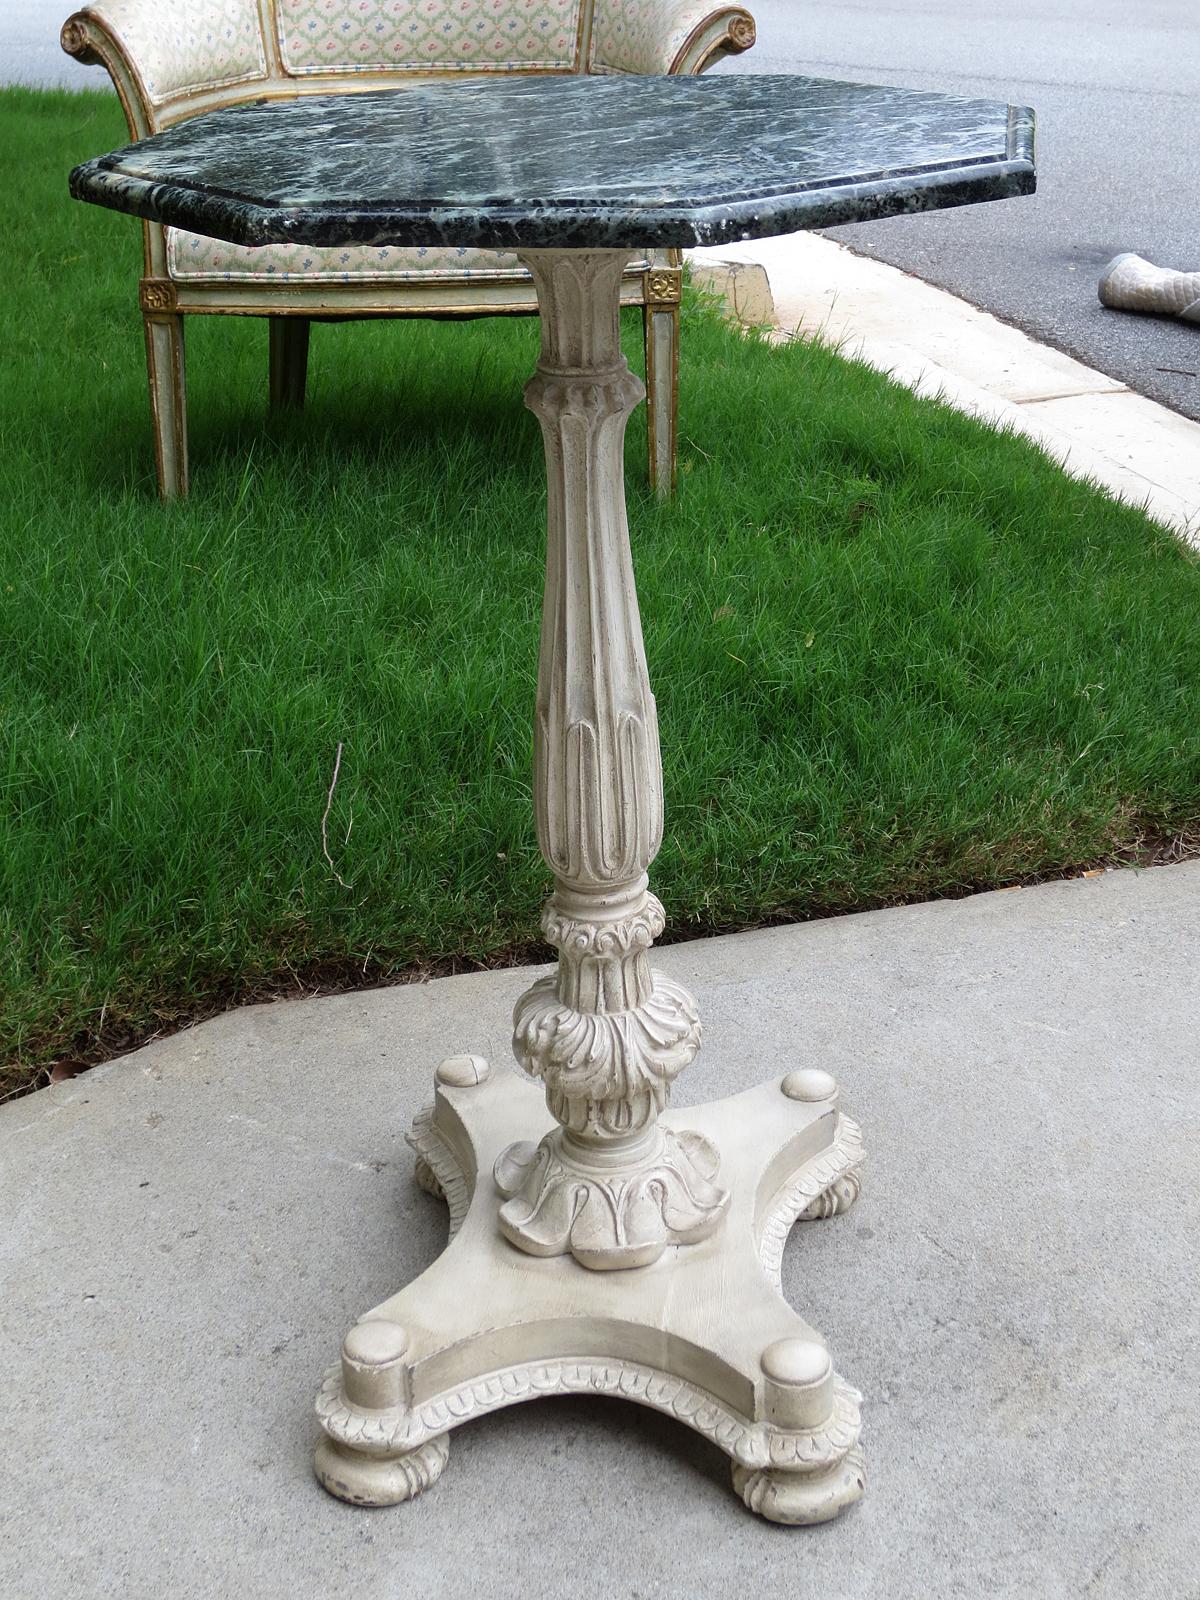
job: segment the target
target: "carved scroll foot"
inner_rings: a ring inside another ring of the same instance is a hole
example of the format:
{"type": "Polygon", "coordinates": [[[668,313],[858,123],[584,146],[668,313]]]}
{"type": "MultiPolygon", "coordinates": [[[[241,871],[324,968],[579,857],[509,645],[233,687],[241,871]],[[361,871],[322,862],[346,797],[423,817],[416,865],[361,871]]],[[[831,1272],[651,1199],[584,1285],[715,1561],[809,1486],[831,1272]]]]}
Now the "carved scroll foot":
{"type": "Polygon", "coordinates": [[[410,1386],[409,1339],[404,1327],[388,1318],[366,1318],[349,1331],[343,1344],[340,1367],[330,1375],[337,1385],[338,1428],[327,1428],[316,1448],[314,1466],[318,1480],[333,1496],[363,1507],[398,1504],[423,1492],[439,1478],[448,1460],[449,1442],[445,1434],[431,1434],[410,1443],[390,1438],[393,1414],[403,1409],[410,1386]]]}
{"type": "Polygon", "coordinates": [[[414,1165],[414,1176],[419,1187],[433,1198],[441,1200],[445,1200],[445,1191],[429,1163],[423,1156],[418,1155],[414,1165]]]}
{"type": "Polygon", "coordinates": [[[592,1270],[617,1270],[647,1265],[660,1257],[668,1245],[696,1244],[717,1229],[728,1207],[729,1195],[715,1183],[721,1156],[711,1141],[686,1129],[678,1134],[656,1126],[645,1155],[635,1164],[624,1158],[619,1172],[597,1170],[584,1150],[572,1149],[570,1138],[559,1129],[537,1145],[519,1141],[502,1153],[493,1170],[496,1186],[508,1202],[499,1211],[499,1229],[509,1241],[536,1257],[571,1253],[579,1264],[592,1270]]]}
{"type": "Polygon", "coordinates": [[[821,1473],[803,1474],[767,1469],[750,1470],[735,1464],[732,1471],[733,1486],[749,1509],[769,1521],[789,1526],[814,1525],[831,1520],[861,1497],[866,1487],[862,1449],[854,1448],[832,1467],[821,1473]]]}
{"type": "Polygon", "coordinates": [[[856,1202],[861,1190],[861,1180],[857,1171],[848,1171],[825,1189],[800,1214],[798,1220],[803,1221],[825,1220],[845,1212],[856,1202]]]}
{"type": "Polygon", "coordinates": [[[322,1486],[335,1497],[357,1506],[380,1507],[399,1504],[422,1493],[436,1482],[447,1464],[449,1449],[448,1436],[441,1435],[412,1450],[392,1456],[372,1456],[340,1444],[324,1436],[317,1445],[314,1460],[315,1473],[322,1486]]]}
{"type": "Polygon", "coordinates": [[[807,1525],[830,1520],[860,1497],[866,1485],[862,1455],[858,1445],[861,1396],[834,1373],[828,1351],[818,1338],[793,1337],[775,1342],[761,1353],[762,1407],[768,1428],[767,1445],[768,1463],[751,1467],[735,1461],[732,1482],[748,1508],[768,1520],[789,1525],[807,1525]]]}
{"type": "MultiPolygon", "coordinates": [[[[861,1179],[852,1154],[857,1135],[853,1124],[847,1124],[853,1133],[844,1134],[845,1151],[842,1161],[827,1171],[829,1180],[819,1193],[797,1211],[796,1221],[823,1220],[847,1211],[857,1199],[861,1189],[861,1179]]],[[[828,1072],[814,1068],[804,1068],[789,1073],[782,1081],[781,1087],[786,1097],[803,1103],[836,1105],[838,1098],[838,1088],[835,1080],[828,1072]]]]}

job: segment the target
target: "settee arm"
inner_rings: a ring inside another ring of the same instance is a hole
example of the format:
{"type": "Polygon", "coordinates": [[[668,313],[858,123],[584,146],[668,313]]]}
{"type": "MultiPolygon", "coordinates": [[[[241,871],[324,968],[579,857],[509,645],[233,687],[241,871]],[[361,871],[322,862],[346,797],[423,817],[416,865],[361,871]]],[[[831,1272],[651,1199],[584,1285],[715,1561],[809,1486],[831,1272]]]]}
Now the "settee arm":
{"type": "MultiPolygon", "coordinates": [[[[68,18],[60,33],[62,49],[84,64],[102,64],[107,68],[123,105],[131,134],[139,139],[164,124],[164,109],[201,93],[267,77],[258,0],[189,0],[187,6],[165,7],[160,0],[96,0],[68,18]]],[[[178,113],[167,111],[165,120],[176,120],[178,113]]]]}
{"type": "Polygon", "coordinates": [[[625,0],[595,0],[589,69],[597,73],[698,74],[720,56],[741,53],[755,44],[756,30],[753,16],[740,6],[712,6],[711,0],[644,0],[634,7],[625,0]]]}

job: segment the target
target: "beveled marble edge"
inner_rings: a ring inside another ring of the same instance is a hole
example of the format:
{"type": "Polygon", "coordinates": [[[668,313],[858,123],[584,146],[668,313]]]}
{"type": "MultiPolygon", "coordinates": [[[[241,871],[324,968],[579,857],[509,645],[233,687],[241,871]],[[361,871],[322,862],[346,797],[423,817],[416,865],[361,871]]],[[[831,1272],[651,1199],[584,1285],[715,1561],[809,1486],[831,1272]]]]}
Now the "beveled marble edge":
{"type": "Polygon", "coordinates": [[[71,194],[144,219],[170,224],[246,247],[288,242],[324,245],[460,246],[482,248],[644,248],[719,244],[1032,194],[1037,182],[1028,158],[981,166],[950,168],[905,177],[859,182],[748,201],[743,199],[682,212],[664,206],[609,211],[598,205],[583,214],[545,207],[537,215],[494,208],[472,214],[389,207],[386,212],[280,209],[83,168],[72,174],[71,194]]]}
{"type": "Polygon", "coordinates": [[[606,207],[585,200],[474,208],[389,205],[386,209],[284,208],[142,178],[121,171],[118,164],[125,151],[91,159],[72,170],[68,183],[73,198],[248,247],[272,244],[436,246],[487,248],[645,248],[721,244],[1019,196],[1035,192],[1035,115],[1029,107],[1009,107],[1007,159],[977,158],[912,171],[892,170],[832,186],[813,185],[775,194],[723,202],[606,207]]]}

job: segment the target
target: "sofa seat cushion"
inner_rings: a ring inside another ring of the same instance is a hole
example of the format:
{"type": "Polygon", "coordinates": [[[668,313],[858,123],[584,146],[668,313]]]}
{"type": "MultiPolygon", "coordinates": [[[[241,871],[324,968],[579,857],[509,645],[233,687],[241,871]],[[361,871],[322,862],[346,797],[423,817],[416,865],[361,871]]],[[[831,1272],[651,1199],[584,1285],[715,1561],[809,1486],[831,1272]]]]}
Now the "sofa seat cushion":
{"type": "MultiPolygon", "coordinates": [[[[389,246],[314,247],[297,244],[243,247],[170,227],[167,231],[168,268],[171,278],[189,282],[263,284],[271,282],[311,284],[428,281],[432,279],[494,281],[528,277],[514,253],[452,247],[404,248],[389,246]]],[[[649,264],[645,259],[630,264],[630,272],[644,272],[649,264]]]]}
{"type": "Polygon", "coordinates": [[[570,71],[576,66],[580,39],[582,0],[277,0],[276,11],[280,49],[285,72],[299,74],[387,69],[413,72],[523,70],[570,71]]]}

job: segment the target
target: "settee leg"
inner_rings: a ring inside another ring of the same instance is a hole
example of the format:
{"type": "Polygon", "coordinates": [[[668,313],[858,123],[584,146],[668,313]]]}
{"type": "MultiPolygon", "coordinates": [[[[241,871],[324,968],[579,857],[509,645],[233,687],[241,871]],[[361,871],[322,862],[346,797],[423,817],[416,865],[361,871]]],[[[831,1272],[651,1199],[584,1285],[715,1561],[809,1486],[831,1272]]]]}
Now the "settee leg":
{"type": "Polygon", "coordinates": [[[187,497],[189,484],[183,315],[175,312],[146,312],[144,319],[149,389],[154,433],[158,490],[163,500],[187,497]]]}
{"type": "Polygon", "coordinates": [[[284,409],[302,409],[305,397],[311,320],[307,317],[273,315],[268,318],[270,334],[269,404],[272,411],[284,409]]]}
{"type": "Polygon", "coordinates": [[[644,310],[645,353],[647,381],[647,413],[649,436],[649,473],[651,486],[660,497],[670,498],[675,491],[678,395],[680,310],[678,303],[665,307],[647,305],[644,310]]]}

